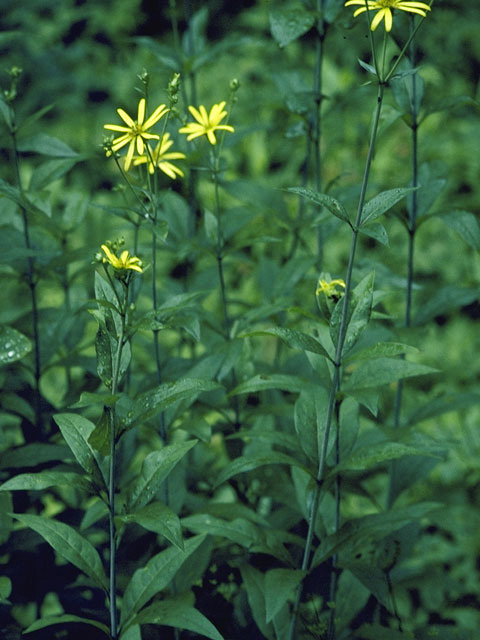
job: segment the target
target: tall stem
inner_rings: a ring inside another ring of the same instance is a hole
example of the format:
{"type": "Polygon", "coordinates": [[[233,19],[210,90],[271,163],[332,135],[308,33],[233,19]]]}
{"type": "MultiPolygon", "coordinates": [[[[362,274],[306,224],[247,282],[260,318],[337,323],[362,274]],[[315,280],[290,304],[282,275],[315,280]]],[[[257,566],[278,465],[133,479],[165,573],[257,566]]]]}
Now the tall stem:
{"type": "MultiPolygon", "coordinates": [[[[370,138],[368,151],[355,221],[352,227],[352,236],[345,283],[345,288],[339,333],[335,352],[334,367],[329,396],[325,427],[320,454],[315,488],[309,516],[308,529],[302,563],[302,570],[309,570],[312,543],[319,505],[320,492],[323,482],[326,463],[327,451],[337,392],[340,390],[341,380],[342,354],[347,328],[348,311],[351,297],[352,277],[359,231],[368,182],[384,95],[385,85],[381,82],[378,86],[377,103],[370,138]]],[[[289,632],[288,640],[294,640],[296,623],[302,592],[302,585],[300,585],[296,594],[289,632]]]]}
{"type": "MultiPolygon", "coordinates": [[[[43,435],[43,424],[41,410],[40,379],[41,375],[39,324],[37,292],[37,284],[35,272],[35,264],[34,259],[31,255],[27,255],[27,281],[30,292],[34,348],[34,401],[35,425],[41,435],[43,435]]],[[[16,133],[15,115],[13,109],[10,109],[11,121],[11,133],[14,161],[16,180],[19,191],[23,200],[25,200],[25,195],[20,174],[18,147],[16,133]]],[[[27,250],[31,250],[32,246],[30,236],[29,222],[26,208],[21,205],[25,244],[27,250]]]]}
{"type": "MultiPolygon", "coordinates": [[[[109,519],[109,545],[110,549],[109,572],[110,630],[112,640],[117,640],[117,613],[116,590],[116,538],[115,515],[115,482],[116,460],[116,422],[115,407],[110,408],[110,449],[108,499],[109,519]]],[[[128,285],[124,285],[124,294],[122,304],[120,310],[121,325],[119,334],[117,338],[117,350],[113,362],[112,383],[111,392],[113,397],[117,392],[120,374],[120,366],[125,337],[126,308],[128,303],[128,285]]]]}
{"type": "MultiPolygon", "coordinates": [[[[407,226],[408,236],[407,279],[405,298],[405,312],[403,326],[408,329],[411,325],[412,292],[414,277],[414,255],[417,213],[417,194],[416,187],[418,187],[418,132],[417,83],[416,72],[410,76],[412,84],[412,94],[410,107],[411,121],[411,133],[412,155],[411,159],[412,175],[412,186],[415,190],[411,193],[411,204],[407,226]]],[[[404,379],[398,382],[395,398],[394,409],[394,429],[400,428],[404,387],[404,379]]],[[[396,461],[392,461],[390,468],[390,480],[386,506],[391,507],[396,497],[398,470],[398,465],[396,461]]],[[[416,60],[415,38],[411,37],[409,51],[411,68],[415,68],[416,60]]],[[[415,33],[414,21],[413,16],[410,21],[410,36],[415,33]]]]}
{"type": "MultiPolygon", "coordinates": [[[[314,80],[314,85],[313,89],[315,104],[313,132],[314,172],[314,186],[317,192],[321,192],[322,176],[321,141],[322,131],[322,122],[321,113],[323,81],[323,45],[327,23],[323,20],[323,11],[325,0],[317,0],[317,13],[322,13],[322,17],[316,31],[316,46],[314,80]]],[[[323,253],[324,237],[322,225],[318,225],[317,230],[317,267],[320,271],[323,260],[323,253]]]]}

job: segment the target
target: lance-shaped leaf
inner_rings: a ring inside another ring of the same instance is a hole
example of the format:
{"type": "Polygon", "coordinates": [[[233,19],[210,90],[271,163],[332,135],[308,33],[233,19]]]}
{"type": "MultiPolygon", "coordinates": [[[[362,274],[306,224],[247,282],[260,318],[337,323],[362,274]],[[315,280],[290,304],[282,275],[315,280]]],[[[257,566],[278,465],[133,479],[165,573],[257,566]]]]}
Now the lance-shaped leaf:
{"type": "Polygon", "coordinates": [[[170,547],[151,558],[145,566],[134,573],[125,590],[121,615],[122,627],[156,594],[168,586],[178,570],[187,559],[199,546],[205,538],[204,534],[189,539],[185,543],[185,551],[180,550],[176,547],[170,547]]]}
{"type": "Polygon", "coordinates": [[[269,623],[289,599],[293,599],[297,587],[307,573],[305,571],[286,569],[273,569],[266,572],[264,585],[266,612],[266,622],[269,623]]]}
{"type": "Polygon", "coordinates": [[[362,211],[361,222],[361,226],[372,222],[389,210],[409,193],[416,189],[411,187],[409,188],[397,188],[385,191],[377,195],[373,199],[366,203],[362,211]]]}
{"type": "MultiPolygon", "coordinates": [[[[373,272],[363,278],[361,282],[356,286],[352,293],[352,297],[347,314],[347,327],[343,347],[342,354],[346,355],[356,342],[361,334],[367,326],[370,319],[373,300],[374,278],[373,272]]],[[[344,297],[337,302],[330,320],[330,333],[333,343],[338,344],[344,301],[344,297]]]]}
{"type": "Polygon", "coordinates": [[[194,533],[203,533],[223,537],[248,549],[259,548],[265,549],[265,537],[261,529],[253,523],[243,518],[237,518],[232,521],[226,521],[208,514],[195,514],[182,519],[182,525],[194,533]]]}
{"type": "Polygon", "coordinates": [[[261,330],[257,330],[242,334],[240,337],[255,336],[273,336],[277,337],[290,347],[294,349],[298,349],[315,353],[329,358],[328,353],[316,338],[310,335],[297,330],[290,329],[282,327],[274,327],[261,330]]]}
{"type": "Polygon", "coordinates": [[[193,402],[198,395],[203,392],[213,391],[222,388],[220,384],[211,380],[200,378],[186,378],[175,382],[166,383],[142,394],[133,402],[126,418],[125,426],[129,427],[138,422],[147,420],[164,410],[176,402],[182,400],[189,399],[193,402]]]}
{"type": "Polygon", "coordinates": [[[236,395],[248,393],[253,393],[265,390],[277,389],[294,393],[301,391],[305,387],[306,381],[297,376],[284,374],[259,374],[240,384],[231,391],[228,395],[236,395]]]}
{"type": "Polygon", "coordinates": [[[217,478],[214,486],[217,487],[230,478],[241,473],[251,471],[265,465],[276,464],[283,464],[291,466],[296,466],[310,473],[310,471],[296,459],[288,455],[274,451],[263,455],[251,456],[242,456],[234,460],[223,469],[217,478]]]}
{"type": "Polygon", "coordinates": [[[70,526],[64,523],[45,517],[27,514],[10,514],[24,525],[34,530],[48,542],[57,553],[73,564],[93,580],[97,585],[106,590],[108,589],[108,584],[99,554],[91,543],[70,526]]]}
{"type": "Polygon", "coordinates": [[[64,614],[66,615],[54,616],[49,616],[41,618],[33,623],[21,633],[26,634],[43,629],[47,627],[59,624],[73,623],[76,624],[80,623],[96,627],[105,633],[108,639],[110,636],[110,632],[107,626],[95,620],[74,615],[64,614]]]}
{"type": "Polygon", "coordinates": [[[339,201],[332,197],[308,188],[298,187],[292,187],[287,190],[301,196],[322,207],[324,207],[331,213],[338,218],[346,222],[351,226],[351,222],[347,211],[343,205],[339,201]]]}
{"type": "Polygon", "coordinates": [[[299,6],[294,9],[273,9],[270,13],[270,27],[272,35],[279,46],[284,47],[304,34],[312,27],[315,21],[315,17],[313,13],[307,12],[303,7],[299,6]]]}
{"type": "Polygon", "coordinates": [[[55,414],[54,419],[73,454],[81,466],[97,481],[102,482],[103,477],[94,451],[89,442],[90,436],[95,429],[95,425],[87,419],[80,415],[71,413],[55,414]]]}
{"type": "Polygon", "coordinates": [[[467,211],[459,210],[455,210],[447,213],[439,214],[438,217],[448,227],[456,231],[469,246],[476,250],[480,249],[480,227],[475,215],[467,211]]]}
{"type": "Polygon", "coordinates": [[[167,599],[159,602],[155,602],[151,605],[143,610],[132,619],[131,624],[155,624],[168,626],[193,632],[196,635],[209,638],[212,640],[223,640],[223,636],[218,631],[215,627],[207,618],[191,605],[178,599],[167,599]]]}
{"type": "Polygon", "coordinates": [[[350,520],[343,524],[339,530],[323,539],[316,551],[312,565],[316,566],[325,561],[335,553],[348,550],[353,547],[357,547],[362,540],[366,541],[371,539],[380,540],[391,533],[398,530],[412,522],[417,521],[432,511],[440,507],[440,503],[426,502],[399,509],[395,509],[384,513],[373,514],[350,520]]]}
{"type": "Polygon", "coordinates": [[[196,439],[182,443],[169,445],[158,451],[154,451],[147,455],[143,462],[141,474],[137,478],[131,485],[128,491],[127,498],[127,508],[128,512],[141,508],[151,501],[170,472],[183,457],[198,441],[196,439]]]}
{"type": "Polygon", "coordinates": [[[71,472],[49,471],[43,471],[38,473],[33,473],[21,474],[8,480],[0,486],[0,491],[27,490],[42,490],[54,486],[67,485],[77,488],[81,488],[88,491],[92,486],[86,478],[76,473],[71,472]]]}
{"type": "Polygon", "coordinates": [[[0,326],[0,365],[10,363],[21,359],[32,350],[32,344],[29,338],[28,338],[14,328],[7,326],[0,326]]]}
{"type": "Polygon", "coordinates": [[[425,448],[415,447],[398,442],[393,442],[389,441],[367,446],[360,447],[342,461],[330,472],[329,477],[337,474],[343,471],[363,471],[372,469],[391,460],[398,459],[407,456],[421,456],[439,457],[438,453],[432,453],[431,449],[425,448]]]}
{"type": "Polygon", "coordinates": [[[161,535],[182,550],[184,550],[184,543],[182,537],[182,528],[177,514],[168,507],[160,502],[154,502],[136,511],[135,513],[118,516],[118,520],[125,523],[133,523],[139,525],[148,530],[161,535]]]}
{"type": "Polygon", "coordinates": [[[385,357],[369,360],[361,364],[352,374],[345,384],[343,388],[346,392],[371,388],[391,383],[405,378],[429,374],[438,372],[434,368],[424,365],[410,362],[406,360],[385,357]]]}

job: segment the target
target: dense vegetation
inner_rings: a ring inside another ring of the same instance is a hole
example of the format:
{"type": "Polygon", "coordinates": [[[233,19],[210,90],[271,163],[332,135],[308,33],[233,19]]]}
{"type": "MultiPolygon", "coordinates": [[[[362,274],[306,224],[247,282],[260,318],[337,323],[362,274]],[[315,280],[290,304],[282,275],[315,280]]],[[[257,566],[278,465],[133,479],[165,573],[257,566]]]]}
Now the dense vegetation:
{"type": "Polygon", "coordinates": [[[478,224],[480,155],[478,10],[473,3],[380,1],[353,17],[362,4],[331,0],[223,2],[116,0],[112,2],[26,0],[3,7],[1,94],[0,269],[3,302],[0,317],[0,637],[121,639],[179,638],[356,639],[477,639],[480,626],[479,536],[480,420],[479,363],[480,228],[478,224]]]}

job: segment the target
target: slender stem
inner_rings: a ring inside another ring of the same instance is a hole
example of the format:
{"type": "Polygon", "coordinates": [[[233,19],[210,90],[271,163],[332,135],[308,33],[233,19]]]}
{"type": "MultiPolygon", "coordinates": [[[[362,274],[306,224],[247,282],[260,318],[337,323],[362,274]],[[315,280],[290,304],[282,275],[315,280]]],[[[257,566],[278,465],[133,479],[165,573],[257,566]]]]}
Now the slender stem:
{"type": "MultiPolygon", "coordinates": [[[[335,640],[336,599],[338,586],[339,572],[337,566],[338,554],[334,554],[332,560],[329,603],[330,607],[328,630],[328,639],[335,640]]],[[[334,533],[337,533],[340,527],[341,486],[341,478],[338,473],[335,478],[334,490],[335,504],[334,533]]],[[[337,400],[335,407],[336,429],[335,438],[335,467],[340,463],[340,404],[337,400]]]]}
{"type": "MultiPolygon", "coordinates": [[[[346,277],[340,326],[334,361],[334,370],[330,389],[324,434],[320,454],[315,488],[309,518],[307,535],[302,563],[302,570],[308,570],[310,563],[311,550],[319,503],[320,491],[323,483],[329,438],[337,393],[340,389],[341,377],[342,353],[346,335],[348,312],[351,295],[353,269],[356,251],[359,230],[373,155],[385,88],[385,84],[379,83],[376,108],[372,126],[366,163],[359,199],[355,221],[352,227],[352,236],[346,277]]],[[[288,639],[294,640],[296,623],[302,592],[302,585],[300,584],[297,590],[292,615],[288,639]]]]}
{"type": "MultiPolygon", "coordinates": [[[[415,188],[411,195],[411,204],[407,226],[408,236],[407,281],[405,296],[405,304],[404,327],[408,329],[411,325],[412,294],[414,277],[414,255],[417,213],[417,192],[415,188]]],[[[412,84],[412,94],[410,107],[412,152],[411,162],[412,172],[412,188],[418,187],[418,132],[417,83],[416,72],[410,76],[412,84]]],[[[386,505],[391,508],[396,497],[396,493],[398,473],[398,465],[396,461],[392,461],[390,468],[390,479],[386,505]]],[[[394,409],[394,428],[396,429],[400,427],[403,400],[404,380],[398,382],[395,398],[394,409]]],[[[409,54],[411,67],[415,69],[416,59],[416,52],[415,41],[413,36],[410,40],[409,54]]],[[[414,35],[415,29],[413,16],[410,21],[410,33],[414,35]]]]}
{"type": "Polygon", "coordinates": [[[215,200],[215,213],[217,225],[217,237],[216,254],[221,296],[222,307],[224,326],[224,332],[227,340],[230,338],[230,320],[228,312],[225,282],[223,264],[224,250],[224,243],[219,201],[219,183],[218,178],[220,159],[219,153],[215,149],[213,155],[214,159],[213,166],[213,176],[215,200]]]}
{"type": "MultiPolygon", "coordinates": [[[[37,283],[35,271],[35,262],[33,256],[27,255],[27,271],[26,276],[30,293],[32,312],[32,321],[34,348],[34,401],[35,425],[38,430],[40,435],[43,435],[43,424],[41,410],[40,380],[41,374],[40,343],[39,321],[37,293],[37,283]]],[[[16,133],[15,114],[12,108],[10,108],[11,126],[11,133],[15,172],[17,185],[23,201],[26,200],[20,173],[18,147],[16,133]]],[[[31,250],[32,246],[30,237],[29,222],[26,208],[21,205],[25,244],[27,250],[31,250]]]]}
{"type": "MultiPolygon", "coordinates": [[[[109,514],[109,545],[110,549],[109,570],[109,593],[110,615],[110,631],[112,640],[116,640],[118,632],[117,625],[116,578],[116,538],[115,515],[115,482],[116,460],[116,424],[115,407],[110,408],[110,449],[109,472],[108,504],[109,514]]],[[[120,375],[120,370],[122,353],[125,342],[125,328],[128,299],[128,285],[124,283],[124,295],[120,307],[120,313],[121,323],[120,330],[117,340],[117,348],[115,356],[113,360],[112,383],[111,390],[112,396],[117,393],[120,375]]]]}
{"type": "MultiPolygon", "coordinates": [[[[316,48],[314,80],[314,93],[315,105],[313,133],[314,167],[314,183],[316,191],[321,192],[322,176],[322,167],[321,148],[322,126],[321,108],[323,98],[322,94],[323,78],[322,70],[324,57],[323,52],[323,45],[327,23],[322,18],[321,22],[321,26],[317,27],[316,48]]],[[[317,230],[317,269],[321,270],[323,259],[323,247],[325,239],[322,225],[318,225],[317,230]]],[[[317,0],[317,11],[323,11],[324,4],[324,0],[317,0]]]]}

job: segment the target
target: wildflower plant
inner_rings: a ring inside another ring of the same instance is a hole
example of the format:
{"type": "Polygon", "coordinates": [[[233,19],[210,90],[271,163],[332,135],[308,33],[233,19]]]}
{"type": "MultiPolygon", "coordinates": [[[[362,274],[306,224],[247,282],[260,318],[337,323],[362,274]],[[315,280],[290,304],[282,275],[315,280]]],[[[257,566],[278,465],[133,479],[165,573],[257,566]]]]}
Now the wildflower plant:
{"type": "Polygon", "coordinates": [[[444,32],[450,9],[427,1],[320,0],[272,5],[267,22],[264,6],[232,7],[171,1],[154,16],[146,5],[140,14],[119,11],[112,23],[99,5],[84,19],[84,8],[74,2],[60,23],[30,6],[6,9],[4,48],[12,63],[0,96],[3,172],[0,182],[0,277],[5,295],[0,314],[0,634],[123,640],[262,637],[271,640],[458,637],[475,640],[480,621],[476,607],[478,438],[477,345],[479,224],[474,214],[478,103],[471,77],[460,67],[451,75],[461,29],[444,32]],[[114,61],[128,34],[130,70],[114,61]],[[52,105],[42,104],[47,72],[52,105]],[[162,37],[132,34],[154,31],[162,17],[162,37]],[[129,74],[149,63],[137,76],[136,98],[129,74]],[[97,155],[90,139],[94,120],[98,136],[97,155]]]}

